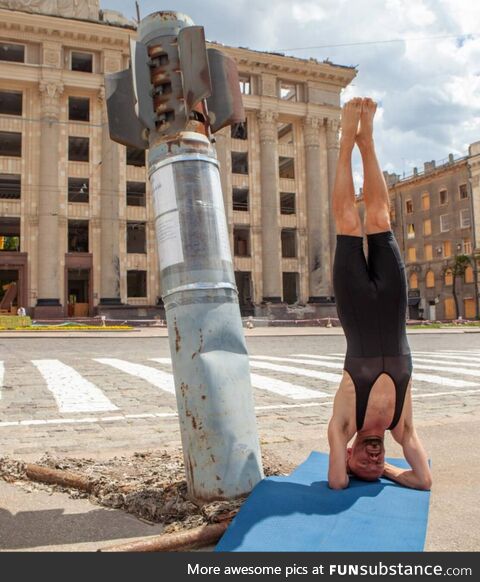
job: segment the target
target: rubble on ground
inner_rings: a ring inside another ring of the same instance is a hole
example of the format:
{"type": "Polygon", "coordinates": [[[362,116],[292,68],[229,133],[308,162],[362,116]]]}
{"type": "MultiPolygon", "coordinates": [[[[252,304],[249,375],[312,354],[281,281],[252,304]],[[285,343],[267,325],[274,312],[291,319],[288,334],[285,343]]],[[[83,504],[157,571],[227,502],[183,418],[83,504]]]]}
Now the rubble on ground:
{"type": "MultiPolygon", "coordinates": [[[[236,513],[246,497],[233,500],[212,502],[200,505],[191,501],[188,497],[184,470],[183,453],[177,450],[173,451],[159,450],[160,451],[137,452],[129,456],[117,456],[107,459],[77,458],[59,457],[46,453],[35,462],[39,465],[72,472],[87,478],[94,483],[90,493],[76,489],[30,481],[25,472],[26,462],[6,457],[0,457],[0,478],[10,483],[14,483],[29,491],[39,490],[65,492],[72,498],[87,498],[92,502],[111,509],[121,509],[147,522],[165,524],[165,534],[217,522],[236,513]]],[[[263,458],[265,476],[288,474],[293,467],[287,467],[269,454],[264,453],[263,458]]]]}

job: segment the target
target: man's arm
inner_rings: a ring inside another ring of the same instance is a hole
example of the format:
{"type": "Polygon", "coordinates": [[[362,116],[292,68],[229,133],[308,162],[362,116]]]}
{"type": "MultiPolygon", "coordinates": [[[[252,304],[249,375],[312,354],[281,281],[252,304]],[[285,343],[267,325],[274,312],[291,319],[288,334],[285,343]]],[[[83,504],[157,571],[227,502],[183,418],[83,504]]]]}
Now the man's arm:
{"type": "Polygon", "coordinates": [[[347,474],[347,454],[346,450],[349,439],[344,427],[337,421],[334,415],[330,421],[328,428],[328,437],[330,450],[329,459],[329,464],[328,479],[329,487],[333,489],[343,489],[349,486],[349,478],[347,474]]]}
{"type": "Polygon", "coordinates": [[[421,443],[414,427],[410,426],[405,426],[401,443],[405,457],[411,467],[411,470],[401,469],[387,463],[385,465],[383,476],[392,480],[404,486],[416,489],[425,490],[430,490],[432,485],[432,478],[427,455],[421,443]]]}

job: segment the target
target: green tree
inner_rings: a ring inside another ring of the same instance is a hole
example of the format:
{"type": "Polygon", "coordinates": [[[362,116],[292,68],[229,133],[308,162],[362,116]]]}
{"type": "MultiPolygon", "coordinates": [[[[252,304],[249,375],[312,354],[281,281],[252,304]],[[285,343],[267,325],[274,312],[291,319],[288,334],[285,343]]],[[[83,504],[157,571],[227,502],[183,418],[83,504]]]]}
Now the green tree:
{"type": "Polygon", "coordinates": [[[460,312],[457,291],[456,286],[456,282],[457,278],[464,278],[467,267],[473,265],[470,257],[464,254],[456,255],[455,256],[451,264],[448,265],[445,270],[447,271],[451,271],[453,279],[452,284],[452,294],[454,299],[456,315],[456,319],[458,319],[460,312]]]}

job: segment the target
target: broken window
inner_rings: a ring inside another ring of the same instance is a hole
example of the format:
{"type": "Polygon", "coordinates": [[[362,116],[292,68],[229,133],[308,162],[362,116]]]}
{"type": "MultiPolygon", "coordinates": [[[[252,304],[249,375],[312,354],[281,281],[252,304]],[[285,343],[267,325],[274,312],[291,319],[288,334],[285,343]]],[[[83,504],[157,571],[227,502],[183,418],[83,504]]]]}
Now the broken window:
{"type": "Polygon", "coordinates": [[[406,213],[408,214],[413,213],[414,209],[413,205],[413,201],[411,199],[407,199],[409,200],[406,200],[406,213]]]}
{"type": "Polygon", "coordinates": [[[17,174],[0,174],[0,199],[20,199],[21,195],[21,176],[17,174]]]}
{"type": "Polygon", "coordinates": [[[249,227],[234,227],[234,256],[243,256],[245,257],[250,256],[250,232],[249,227]]]}
{"type": "Polygon", "coordinates": [[[248,153],[236,152],[231,152],[232,168],[232,172],[236,174],[248,174],[248,153]]]}
{"type": "Polygon", "coordinates": [[[233,210],[240,211],[249,211],[249,189],[233,188],[233,210]]]}
{"type": "Polygon", "coordinates": [[[127,253],[146,253],[146,222],[127,222],[127,253]]]}
{"type": "Polygon", "coordinates": [[[89,118],[90,100],[87,98],[73,97],[69,97],[68,101],[69,111],[69,120],[74,121],[84,121],[88,122],[89,118]]]}
{"type": "Polygon", "coordinates": [[[249,76],[242,75],[239,77],[240,91],[241,93],[245,95],[251,95],[252,93],[252,86],[251,77],[249,76]]]}
{"type": "Polygon", "coordinates": [[[440,205],[443,205],[447,203],[448,201],[448,191],[445,189],[444,189],[439,192],[439,201],[440,205]]]}
{"type": "Polygon", "coordinates": [[[21,157],[22,149],[22,134],[17,132],[0,131],[0,155],[6,156],[17,157],[21,157]]]}
{"type": "Polygon", "coordinates": [[[294,141],[293,127],[291,123],[278,123],[277,125],[278,139],[279,144],[293,145],[294,141]]]}
{"type": "Polygon", "coordinates": [[[89,162],[89,138],[85,137],[77,137],[69,136],[68,149],[68,160],[72,161],[89,162]]]}
{"type": "Polygon", "coordinates": [[[231,126],[231,137],[235,139],[246,140],[248,139],[247,123],[246,121],[242,123],[238,123],[231,126]]]}
{"type": "Polygon", "coordinates": [[[294,157],[287,157],[279,156],[279,172],[280,178],[284,178],[293,179],[295,178],[295,174],[294,157]]]}
{"type": "Polygon", "coordinates": [[[12,62],[25,62],[25,45],[1,42],[0,45],[0,60],[12,62]]]}
{"type": "Polygon", "coordinates": [[[289,192],[280,192],[280,210],[281,214],[295,214],[295,193],[289,192]]]}
{"type": "Polygon", "coordinates": [[[93,54],[91,53],[78,52],[72,51],[71,56],[71,70],[74,71],[86,72],[93,73],[93,54]]]}
{"type": "Polygon", "coordinates": [[[20,116],[22,115],[22,98],[23,96],[21,92],[5,91],[0,91],[0,114],[20,116]]]}
{"type": "Polygon", "coordinates": [[[297,86],[295,83],[284,81],[279,81],[279,95],[280,99],[291,101],[297,101],[298,94],[297,93],[297,86]]]}
{"type": "Polygon", "coordinates": [[[73,253],[80,252],[85,253],[89,253],[89,224],[88,220],[68,220],[68,252],[73,253]]]}
{"type": "Polygon", "coordinates": [[[146,182],[127,182],[126,187],[126,198],[127,206],[138,206],[145,207],[146,203],[146,182]]]}
{"type": "Polygon", "coordinates": [[[298,273],[294,272],[282,272],[283,296],[283,301],[289,304],[293,304],[298,302],[298,273]]]}
{"type": "Polygon", "coordinates": [[[89,178],[76,178],[68,177],[68,201],[72,203],[89,203],[89,178]]]}
{"type": "Polygon", "coordinates": [[[20,252],[20,218],[0,218],[0,251],[20,252]]]}
{"type": "Polygon", "coordinates": [[[126,159],[128,165],[140,167],[145,167],[146,163],[146,159],[145,150],[139,149],[132,147],[127,146],[126,159]]]}
{"type": "Polygon", "coordinates": [[[468,191],[467,184],[461,184],[459,187],[459,191],[460,199],[464,199],[468,198],[468,191]]]}
{"type": "Polygon", "coordinates": [[[296,241],[296,229],[282,229],[281,235],[282,258],[293,258],[297,256],[296,241]]]}
{"type": "Polygon", "coordinates": [[[143,270],[127,270],[127,296],[132,298],[139,297],[143,298],[147,296],[147,271],[143,270]]]}

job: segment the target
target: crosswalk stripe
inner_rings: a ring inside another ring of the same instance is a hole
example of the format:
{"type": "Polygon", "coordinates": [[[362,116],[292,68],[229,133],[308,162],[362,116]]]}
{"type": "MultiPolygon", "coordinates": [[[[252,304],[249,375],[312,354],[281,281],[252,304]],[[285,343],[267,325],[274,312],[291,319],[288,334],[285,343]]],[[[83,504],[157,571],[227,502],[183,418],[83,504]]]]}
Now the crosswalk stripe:
{"type": "Polygon", "coordinates": [[[175,394],[174,380],[172,374],[157,369],[149,366],[130,362],[125,360],[114,358],[94,358],[94,361],[113,367],[130,375],[143,379],[156,387],[170,394],[175,394]]]}
{"type": "Polygon", "coordinates": [[[113,411],[118,409],[103,393],[97,386],[84,378],[73,368],[55,359],[31,360],[44,379],[47,385],[47,389],[52,393],[60,413],[81,412],[90,412],[113,411]]]}
{"type": "Polygon", "coordinates": [[[446,360],[443,356],[433,357],[425,357],[413,356],[413,364],[417,367],[416,361],[417,362],[428,364],[429,363],[435,366],[444,364],[451,365],[457,364],[460,366],[468,368],[474,368],[478,369],[479,367],[480,360],[472,360],[471,358],[469,362],[460,361],[456,359],[455,361],[450,361],[446,360]]]}
{"type": "MultiPolygon", "coordinates": [[[[414,370],[412,376],[413,380],[453,387],[471,387],[478,386],[478,383],[435,375],[416,372],[417,369],[430,369],[442,371],[448,371],[456,373],[458,371],[462,374],[462,370],[457,368],[450,368],[446,369],[442,367],[423,365],[414,363],[414,370]]],[[[325,366],[341,368],[343,369],[343,363],[326,362],[322,359],[332,359],[336,356],[325,356],[309,355],[308,357],[312,358],[311,365],[325,366]]],[[[309,363],[309,360],[301,359],[299,363],[309,363]]],[[[463,372],[468,375],[471,371],[463,369],[463,372]]],[[[480,376],[480,372],[471,375],[480,376]]],[[[308,356],[306,354],[302,354],[303,358],[308,356]]]]}
{"type": "Polygon", "coordinates": [[[470,356],[463,356],[450,354],[446,354],[435,352],[415,352],[414,355],[422,357],[432,357],[442,359],[458,361],[462,362],[462,366],[464,361],[469,362],[473,362],[477,364],[480,363],[480,355],[474,354],[470,356]]]}
{"type": "MultiPolygon", "coordinates": [[[[252,386],[258,389],[274,393],[281,396],[291,398],[295,400],[303,400],[321,398],[328,396],[328,394],[324,392],[314,390],[277,379],[268,377],[261,375],[252,373],[250,374],[252,386]]],[[[152,361],[166,365],[171,365],[171,358],[151,358],[152,361]]]]}
{"type": "Polygon", "coordinates": [[[5,370],[3,361],[0,361],[0,400],[2,397],[2,391],[4,376],[4,372],[5,370]]]}
{"type": "Polygon", "coordinates": [[[280,372],[297,376],[302,376],[325,380],[334,383],[338,383],[342,380],[342,375],[327,372],[323,372],[290,366],[286,366],[278,365],[264,361],[259,361],[251,359],[250,362],[250,366],[280,372]]]}

